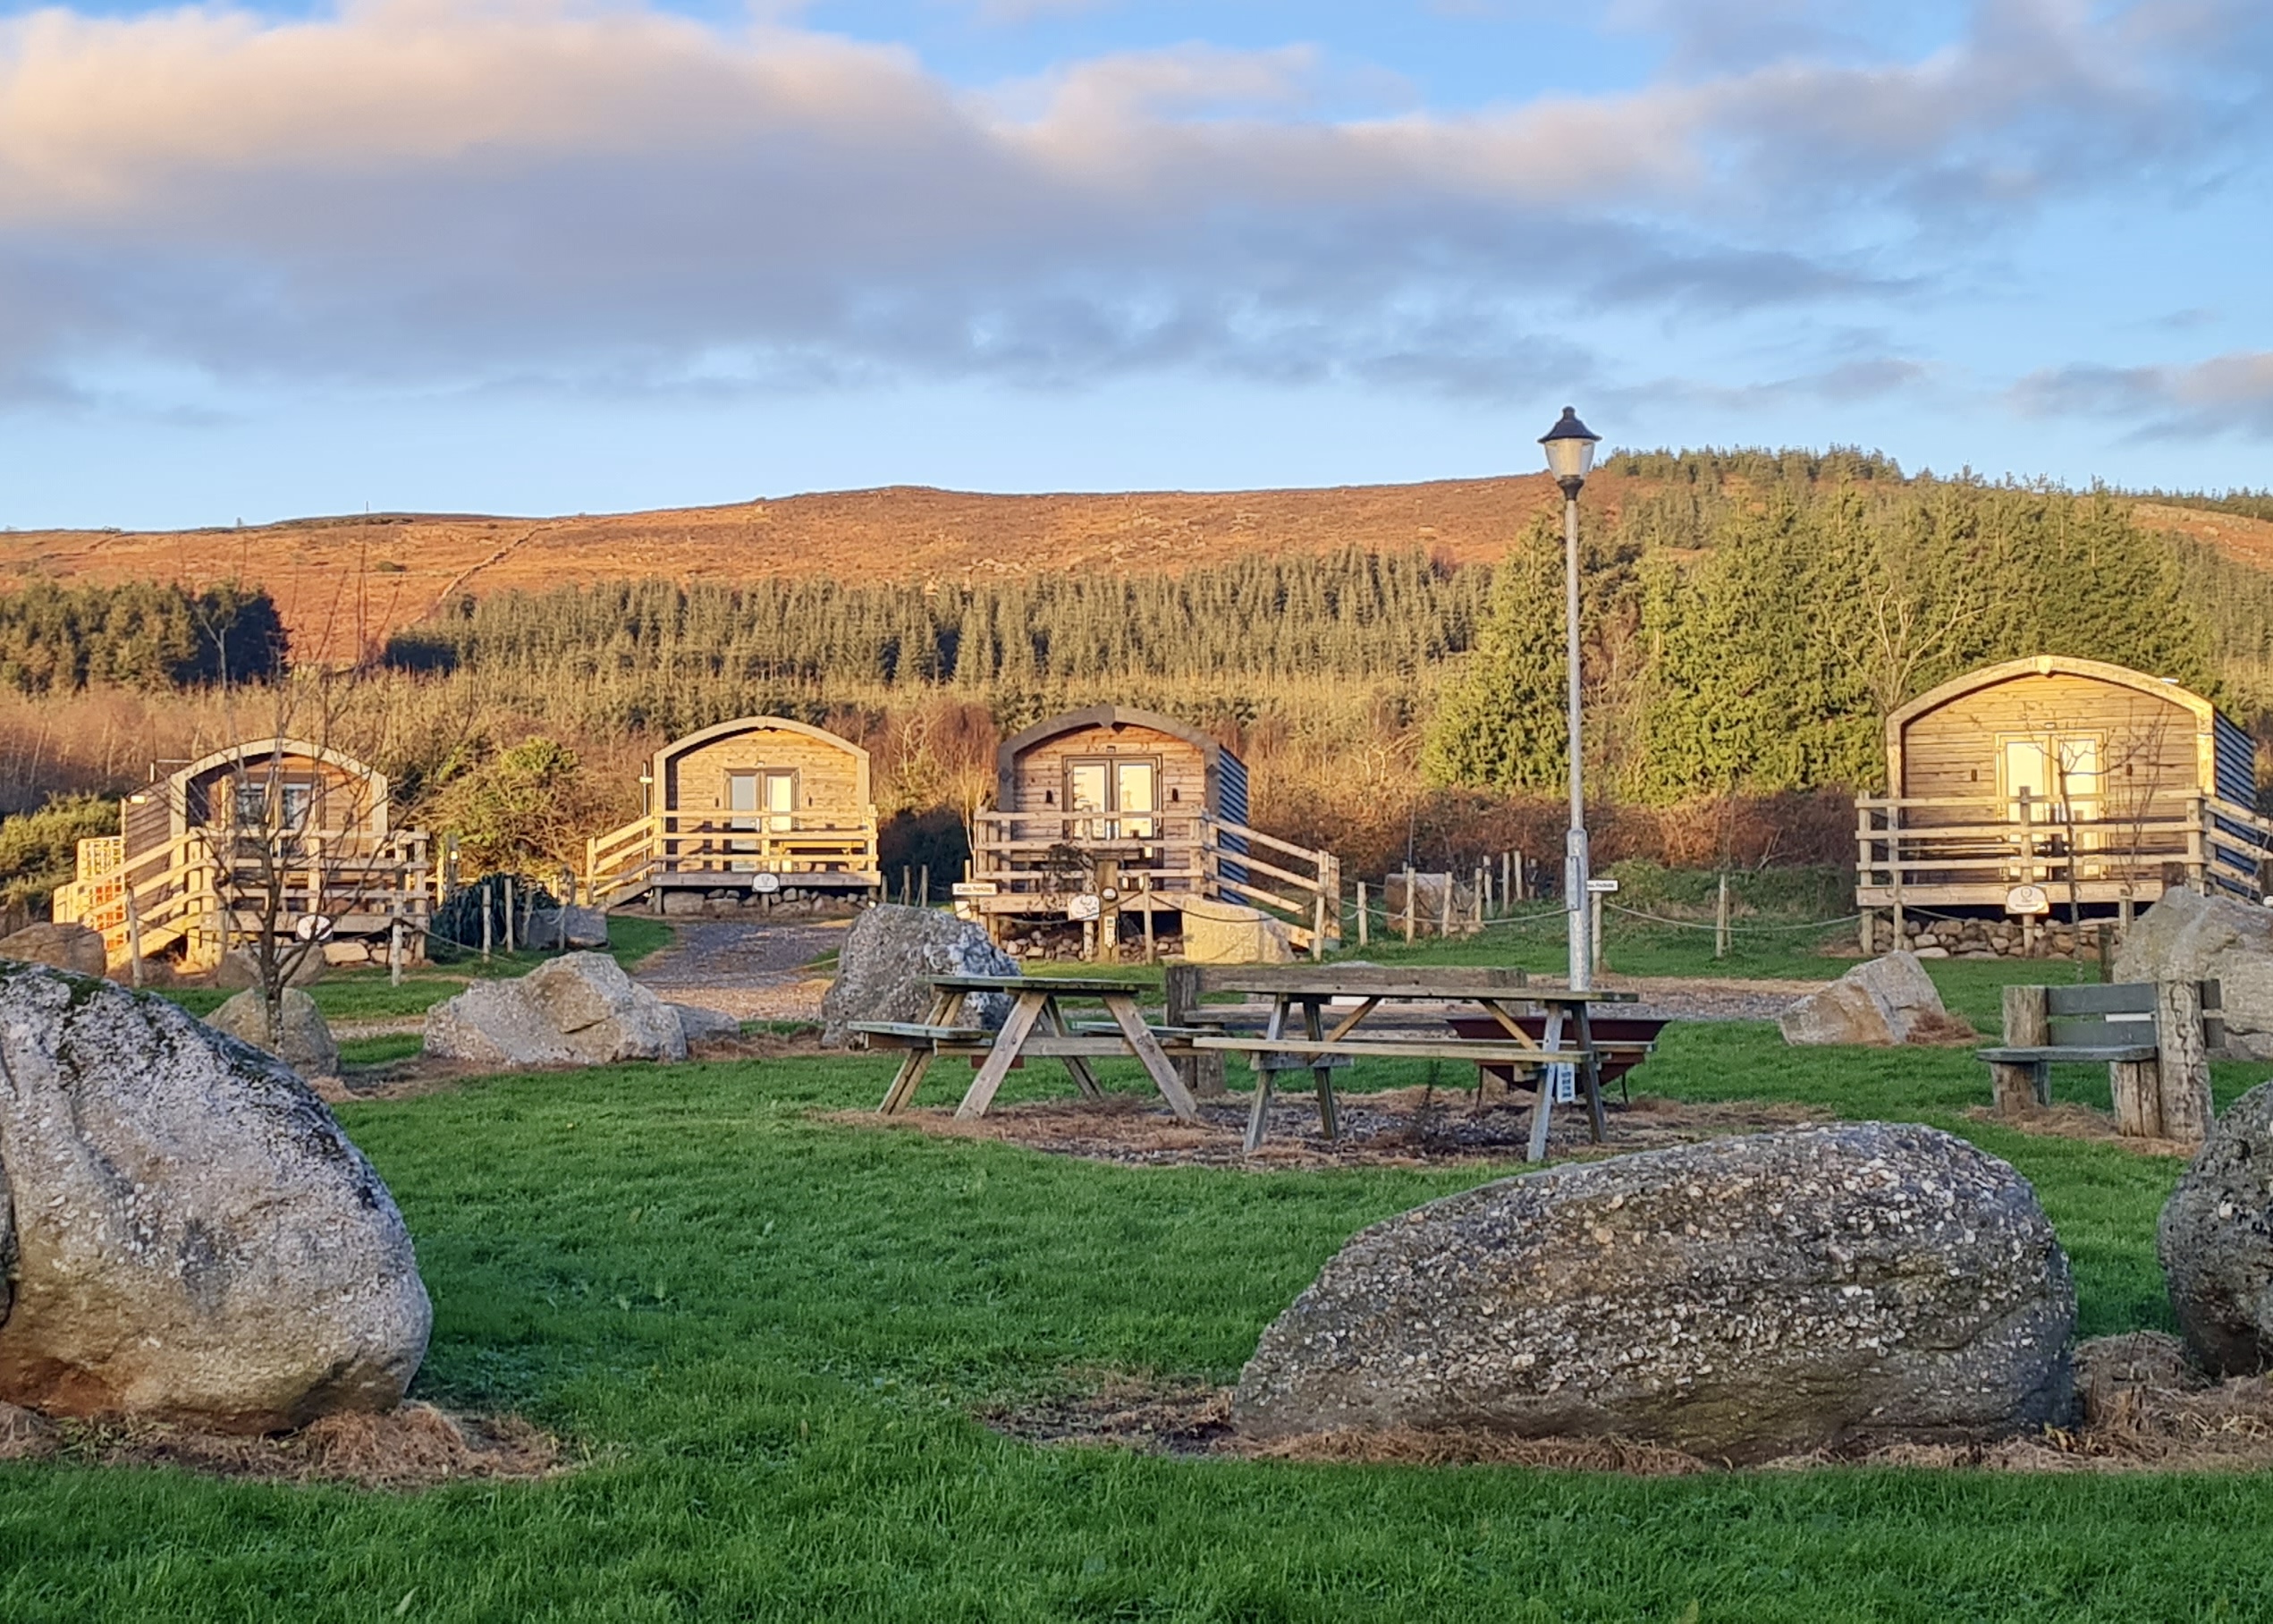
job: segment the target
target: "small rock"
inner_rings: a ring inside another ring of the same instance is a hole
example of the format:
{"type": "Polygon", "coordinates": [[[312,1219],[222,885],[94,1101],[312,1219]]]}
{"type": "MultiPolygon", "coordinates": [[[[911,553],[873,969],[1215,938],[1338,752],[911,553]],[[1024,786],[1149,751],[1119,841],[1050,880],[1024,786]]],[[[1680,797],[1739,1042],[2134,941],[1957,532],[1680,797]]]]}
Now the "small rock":
{"type": "Polygon", "coordinates": [[[1971,1030],[1948,1014],[1933,984],[1918,961],[1928,957],[1948,957],[1946,950],[1932,948],[1895,952],[1855,966],[1832,984],[1794,1002],[1779,1019],[1784,1040],[1790,1045],[1854,1045],[1882,1046],[1912,1043],[1940,1043],[1972,1037],[1971,1030]]]}
{"type": "MultiPolygon", "coordinates": [[[[213,985],[223,989],[245,989],[261,985],[258,957],[249,947],[231,948],[215,969],[213,985]]],[[[313,951],[301,954],[287,977],[290,985],[305,986],[323,979],[326,967],[322,952],[313,951]]],[[[289,949],[279,949],[282,952],[297,953],[302,944],[295,943],[289,949]]]]}
{"type": "Polygon", "coordinates": [[[281,1011],[283,1030],[275,1041],[270,1039],[263,995],[251,988],[235,994],[204,1019],[208,1026],[283,1060],[304,1078],[335,1077],[339,1064],[337,1047],[325,1018],[310,994],[295,986],[283,989],[281,1011]]]}
{"type": "Polygon", "coordinates": [[[0,959],[9,959],[49,966],[83,975],[100,977],[106,973],[107,960],[104,937],[94,929],[74,923],[35,924],[0,938],[0,959]]]}
{"type": "Polygon", "coordinates": [[[678,1017],[686,1043],[689,1045],[734,1040],[741,1035],[741,1021],[732,1015],[699,1006],[672,1002],[665,1005],[678,1017]]]}

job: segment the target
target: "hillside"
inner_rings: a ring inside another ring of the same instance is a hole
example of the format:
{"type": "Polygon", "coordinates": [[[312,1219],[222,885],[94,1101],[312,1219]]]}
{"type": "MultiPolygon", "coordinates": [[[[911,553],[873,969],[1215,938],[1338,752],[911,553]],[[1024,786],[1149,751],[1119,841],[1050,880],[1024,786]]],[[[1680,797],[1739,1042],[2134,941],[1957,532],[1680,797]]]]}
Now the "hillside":
{"type": "Polygon", "coordinates": [[[257,527],[174,532],[49,531],[0,535],[0,588],[38,576],[91,583],[175,579],[195,586],[232,579],[267,588],[291,630],[298,658],[346,653],[419,619],[450,595],[657,578],[726,583],[766,577],[820,576],[843,582],[928,581],[959,583],[1076,571],[1167,575],[1246,554],[1324,553],[1349,546],[1435,552],[1461,562],[1493,558],[1557,493],[1545,475],[1407,485],[1232,493],[993,495],[908,487],[804,495],[729,506],[552,519],[393,514],[297,520],[257,527]]]}

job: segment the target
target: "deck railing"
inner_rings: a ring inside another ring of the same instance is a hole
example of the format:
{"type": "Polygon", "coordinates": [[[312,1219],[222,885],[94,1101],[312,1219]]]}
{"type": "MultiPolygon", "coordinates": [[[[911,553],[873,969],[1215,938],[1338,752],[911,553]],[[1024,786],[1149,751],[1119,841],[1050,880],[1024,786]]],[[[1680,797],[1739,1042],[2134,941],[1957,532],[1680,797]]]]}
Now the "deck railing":
{"type": "Polygon", "coordinates": [[[182,944],[190,968],[210,967],[230,943],[267,928],[272,889],[276,904],[275,927],[281,934],[294,934],[305,918],[321,918],[339,935],[358,935],[389,931],[396,922],[420,930],[432,914],[435,879],[426,833],[413,830],[379,837],[340,832],[310,832],[270,843],[258,837],[195,828],[129,857],[121,837],[97,837],[79,842],[76,879],[55,890],[50,913],[57,922],[83,924],[104,936],[107,959],[115,966],[182,944]]]}
{"type": "Polygon", "coordinates": [[[2252,810],[2216,797],[2161,797],[2120,816],[2048,801],[1929,798],[1857,798],[1857,902],[1860,909],[2001,905],[2015,886],[2038,885],[2054,905],[2150,902],[2171,885],[2257,901],[2263,893],[2273,848],[2273,825],[2252,810]]]}
{"type": "Polygon", "coordinates": [[[670,875],[717,874],[840,875],[869,886],[879,883],[876,820],[872,808],[866,817],[843,814],[654,813],[587,842],[584,884],[588,901],[604,908],[635,897],[670,875]]]}
{"type": "Polygon", "coordinates": [[[1228,901],[1259,908],[1293,927],[1297,945],[1309,948],[1339,940],[1341,878],[1338,858],[1205,814],[1078,814],[988,811],[977,814],[973,822],[972,880],[993,885],[994,893],[976,900],[982,912],[1041,914],[1064,909],[1074,896],[1110,888],[1124,903],[1144,909],[1148,896],[1170,908],[1179,896],[1228,901]]]}

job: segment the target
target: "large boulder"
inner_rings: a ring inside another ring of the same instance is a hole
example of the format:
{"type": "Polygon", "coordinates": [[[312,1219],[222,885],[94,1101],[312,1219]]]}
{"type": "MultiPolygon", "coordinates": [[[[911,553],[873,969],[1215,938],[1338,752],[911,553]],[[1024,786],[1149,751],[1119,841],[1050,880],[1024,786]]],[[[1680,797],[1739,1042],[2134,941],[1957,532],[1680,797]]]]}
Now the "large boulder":
{"type": "Polygon", "coordinates": [[[604,1064],[636,1060],[684,1060],[687,1051],[686,1034],[673,1008],[632,979],[605,954],[579,952],[549,960],[517,980],[476,982],[464,993],[432,1007],[427,1016],[424,1047],[429,1054],[477,1064],[504,1066],[604,1064]]]}
{"type": "Polygon", "coordinates": [[[2217,979],[2220,983],[2226,1036],[2223,1048],[2212,1052],[2222,1058],[2273,1060],[2273,910],[2222,897],[2210,898],[2175,886],[2135,920],[2112,960],[2112,974],[2121,983],[2217,979]]]}
{"type": "Polygon", "coordinates": [[[293,986],[283,989],[281,1003],[281,1032],[271,1041],[263,995],[255,989],[237,993],[205,1019],[207,1025],[283,1060],[304,1078],[337,1076],[339,1061],[337,1045],[323,1015],[310,994],[293,986]]]}
{"type": "Polygon", "coordinates": [[[2256,1374],[2273,1363],[2273,1082],[2246,1092],[2217,1123],[2161,1212],[2158,1226],[2158,1251],[2174,1310],[2188,1345],[2206,1368],[2227,1375],[2256,1374]]]}
{"type": "MultiPolygon", "coordinates": [[[[215,972],[214,984],[218,988],[240,990],[259,987],[261,983],[258,955],[250,947],[231,948],[223,957],[215,972]]],[[[321,949],[301,952],[301,944],[296,943],[288,948],[280,948],[280,952],[300,954],[298,961],[292,966],[286,978],[290,985],[303,986],[321,981],[328,967],[321,949]]]]}
{"type": "Polygon", "coordinates": [[[13,1220],[13,1296],[0,1322],[0,1400],[59,1416],[159,1416],[229,1430],[271,1431],[344,1410],[385,1411],[396,1405],[422,1360],[432,1318],[406,1228],[385,1187],[318,1099],[288,1067],[154,997],[50,970],[0,966],[0,1178],[13,1220]]]}
{"type": "MultiPolygon", "coordinates": [[[[863,912],[849,929],[840,952],[838,975],[823,998],[824,1043],[841,1045],[848,1041],[849,1021],[921,1021],[930,1010],[933,994],[925,978],[930,976],[1009,976],[1019,973],[1016,961],[993,943],[981,926],[936,910],[885,904],[863,912]]],[[[995,1029],[1008,1018],[1009,1000],[1000,994],[985,994],[968,997],[959,1020],[995,1029]]]]}
{"type": "Polygon", "coordinates": [[[107,963],[106,943],[100,933],[76,922],[55,924],[35,924],[0,938],[0,958],[36,963],[89,976],[104,976],[107,963]]]}
{"type": "Polygon", "coordinates": [[[1854,1045],[1875,1046],[1970,1041],[1976,1035],[1949,1014],[1919,959],[1909,952],[1898,952],[1855,966],[1834,983],[1792,1003],[1779,1019],[1784,1040],[1790,1045],[1854,1045]]]}
{"type": "Polygon", "coordinates": [[[2069,1408],[2074,1298],[2067,1262],[2030,1186],[2011,1166],[1951,1136],[1926,1127],[1861,1123],[1736,1138],[1555,1168],[1439,1200],[1360,1232],[1266,1332],[1238,1385],[1232,1417],[1241,1431],[1264,1438],[1333,1431],[1490,1432],[1529,1437],[1617,1437],[1666,1444],[1737,1463],[1902,1440],[1958,1442],[1994,1438],[2064,1419],[2069,1408]]]}

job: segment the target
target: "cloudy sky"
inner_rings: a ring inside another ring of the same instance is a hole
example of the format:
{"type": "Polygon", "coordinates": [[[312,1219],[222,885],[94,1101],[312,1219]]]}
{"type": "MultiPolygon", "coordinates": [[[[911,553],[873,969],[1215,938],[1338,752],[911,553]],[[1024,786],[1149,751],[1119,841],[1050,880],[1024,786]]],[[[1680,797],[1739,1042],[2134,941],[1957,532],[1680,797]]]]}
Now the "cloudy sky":
{"type": "Polygon", "coordinates": [[[1537,466],[1536,437],[1567,402],[1618,444],[1865,444],[1918,466],[2178,486],[2273,486],[2273,6],[2265,0],[355,0],[342,5],[38,8],[0,3],[0,523],[170,525],[362,509],[591,512],[903,481],[1008,490],[1319,484],[1489,474],[1537,466]]]}

